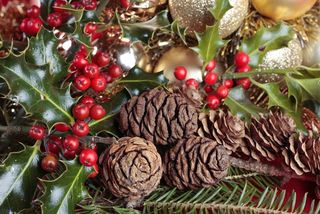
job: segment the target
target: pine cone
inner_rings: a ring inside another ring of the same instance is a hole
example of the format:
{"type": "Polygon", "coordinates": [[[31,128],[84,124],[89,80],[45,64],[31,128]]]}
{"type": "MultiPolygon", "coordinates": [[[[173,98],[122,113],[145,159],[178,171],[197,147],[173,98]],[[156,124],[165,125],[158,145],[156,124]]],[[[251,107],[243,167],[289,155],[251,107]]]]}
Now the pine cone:
{"type": "Polygon", "coordinates": [[[294,170],[296,174],[301,175],[305,173],[309,173],[310,172],[314,174],[320,174],[320,137],[315,135],[310,132],[308,136],[301,133],[292,135],[289,139],[289,144],[286,149],[281,152],[284,158],[285,162],[290,168],[294,170]]]}
{"type": "Polygon", "coordinates": [[[258,119],[253,118],[251,124],[246,126],[246,135],[241,146],[241,150],[244,154],[248,155],[257,160],[261,160],[263,157],[267,160],[274,160],[279,152],[286,146],[288,139],[295,131],[296,126],[294,120],[290,117],[277,110],[278,111],[270,111],[270,113],[266,115],[263,115],[258,119]]]}
{"type": "Polygon", "coordinates": [[[226,113],[222,111],[210,111],[209,114],[204,113],[200,113],[199,118],[199,127],[198,132],[199,136],[209,138],[215,140],[218,144],[222,145],[230,152],[235,152],[242,142],[242,139],[245,135],[245,125],[243,121],[239,118],[233,115],[229,112],[226,113]]]}
{"type": "Polygon", "coordinates": [[[120,111],[120,128],[127,136],[137,136],[142,137],[155,143],[165,145],[174,143],[180,139],[189,137],[197,131],[198,125],[197,126],[198,113],[197,109],[191,105],[188,105],[187,100],[177,94],[171,94],[162,89],[154,89],[137,96],[133,97],[127,104],[123,105],[120,111]]]}
{"type": "Polygon", "coordinates": [[[103,182],[107,188],[111,191],[112,194],[118,197],[125,198],[129,201],[138,200],[148,195],[157,188],[161,178],[163,169],[161,163],[161,158],[153,143],[138,137],[131,138],[129,137],[125,137],[118,140],[118,142],[111,145],[105,152],[103,156],[102,168],[103,174],[103,182]]]}
{"type": "Polygon", "coordinates": [[[218,143],[207,138],[193,136],[188,139],[183,139],[179,141],[177,145],[169,150],[165,155],[164,164],[164,178],[168,185],[177,187],[179,189],[198,189],[204,187],[208,187],[213,185],[226,176],[229,165],[229,157],[224,147],[218,144],[218,143]]]}

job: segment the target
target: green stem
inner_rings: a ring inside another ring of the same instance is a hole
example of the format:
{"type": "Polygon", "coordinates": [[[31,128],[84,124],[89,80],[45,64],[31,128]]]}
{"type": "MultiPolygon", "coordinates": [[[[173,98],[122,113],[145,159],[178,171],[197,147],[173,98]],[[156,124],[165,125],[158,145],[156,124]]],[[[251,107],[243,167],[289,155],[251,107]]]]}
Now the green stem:
{"type": "Polygon", "coordinates": [[[298,72],[296,68],[288,68],[286,69],[273,69],[267,70],[255,69],[249,72],[245,73],[237,73],[227,72],[223,74],[223,77],[228,78],[226,79],[230,78],[234,79],[241,78],[250,77],[254,75],[263,74],[270,74],[268,75],[275,74],[284,75],[288,73],[298,72]]]}

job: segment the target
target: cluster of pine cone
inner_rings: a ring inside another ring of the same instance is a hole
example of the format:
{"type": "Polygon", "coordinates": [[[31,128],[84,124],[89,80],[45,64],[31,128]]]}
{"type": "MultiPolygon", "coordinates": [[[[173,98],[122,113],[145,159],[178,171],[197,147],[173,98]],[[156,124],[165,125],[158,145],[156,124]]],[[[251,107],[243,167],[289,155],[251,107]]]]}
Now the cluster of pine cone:
{"type": "Polygon", "coordinates": [[[318,174],[320,170],[320,140],[318,135],[296,133],[296,127],[294,121],[288,116],[277,110],[253,119],[249,125],[227,111],[211,111],[203,113],[185,97],[178,93],[170,93],[163,89],[153,89],[133,98],[121,108],[119,121],[121,130],[128,136],[135,138],[121,138],[118,144],[113,144],[106,152],[107,156],[103,164],[103,172],[107,186],[115,196],[131,198],[142,198],[154,190],[159,183],[163,173],[167,184],[182,189],[195,189],[213,185],[227,175],[227,171],[230,165],[230,155],[246,155],[256,160],[274,160],[279,157],[283,158],[283,162],[299,175],[306,173],[318,174]],[[162,160],[153,143],[162,148],[166,148],[162,160]]]}

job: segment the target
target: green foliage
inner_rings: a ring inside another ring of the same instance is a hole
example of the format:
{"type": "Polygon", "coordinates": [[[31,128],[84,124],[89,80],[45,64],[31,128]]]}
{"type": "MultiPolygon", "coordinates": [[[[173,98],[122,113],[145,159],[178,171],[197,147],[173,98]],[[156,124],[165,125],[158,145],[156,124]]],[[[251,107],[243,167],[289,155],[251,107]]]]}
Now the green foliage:
{"type": "Polygon", "coordinates": [[[40,148],[40,144],[36,143],[33,147],[25,146],[23,150],[18,152],[14,152],[9,155],[6,160],[3,161],[0,166],[0,181],[1,185],[0,192],[0,213],[10,213],[17,212],[23,209],[30,207],[33,195],[36,188],[37,182],[37,178],[43,176],[43,173],[39,170],[40,148]]]}
{"type": "Polygon", "coordinates": [[[291,27],[289,27],[283,23],[279,23],[279,24],[273,27],[269,28],[262,28],[258,30],[256,34],[252,37],[248,39],[243,40],[239,49],[245,52],[250,55],[250,66],[257,67],[261,63],[263,58],[268,51],[286,46],[289,41],[293,39],[293,31],[291,27]]]}
{"type": "Polygon", "coordinates": [[[246,121],[250,121],[251,117],[259,117],[259,113],[263,113],[266,111],[263,109],[258,107],[252,103],[250,101],[247,97],[243,88],[238,86],[238,87],[231,89],[227,98],[225,99],[224,104],[228,106],[229,109],[233,115],[237,115],[240,118],[245,120],[246,121]]]}
{"type": "Polygon", "coordinates": [[[64,161],[66,169],[57,179],[53,180],[40,180],[44,185],[45,191],[39,200],[41,203],[42,212],[45,214],[55,213],[62,214],[69,213],[73,213],[75,208],[76,204],[85,198],[89,196],[88,192],[84,184],[90,172],[93,172],[92,167],[85,167],[76,160],[72,160],[70,161],[64,161]]]}
{"type": "Polygon", "coordinates": [[[186,37],[187,33],[187,28],[182,27],[177,20],[174,20],[171,24],[171,31],[175,33],[177,35],[178,35],[185,45],[187,45],[186,37]]]}

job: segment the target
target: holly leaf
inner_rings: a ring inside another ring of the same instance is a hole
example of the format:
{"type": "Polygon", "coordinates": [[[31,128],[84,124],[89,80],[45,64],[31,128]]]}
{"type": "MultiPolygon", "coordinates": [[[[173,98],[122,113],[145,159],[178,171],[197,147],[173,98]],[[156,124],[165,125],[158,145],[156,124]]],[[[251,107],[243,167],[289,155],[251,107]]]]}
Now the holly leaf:
{"type": "Polygon", "coordinates": [[[53,180],[41,180],[44,186],[45,190],[44,194],[39,198],[41,205],[42,212],[45,214],[55,213],[60,214],[70,213],[74,213],[75,205],[85,198],[89,197],[88,192],[84,184],[89,174],[93,171],[91,167],[86,167],[82,165],[76,160],[69,161],[64,161],[66,169],[57,179],[53,180]]]}
{"type": "MultiPolygon", "coordinates": [[[[34,119],[45,122],[50,127],[57,122],[73,123],[75,121],[69,112],[71,106],[76,102],[70,95],[70,88],[58,88],[54,83],[55,76],[53,75],[51,70],[50,61],[43,65],[39,66],[26,62],[26,53],[25,53],[18,56],[11,54],[7,57],[1,60],[0,61],[0,76],[5,79],[10,89],[9,95],[16,98],[17,101],[22,104],[26,111],[31,114],[34,119]]],[[[39,59],[43,56],[39,55],[39,59]]],[[[53,60],[47,58],[45,60],[53,60]]]]}
{"type": "Polygon", "coordinates": [[[245,93],[244,89],[240,86],[230,89],[228,97],[225,99],[224,104],[227,105],[232,114],[237,116],[242,119],[249,122],[251,119],[251,117],[259,117],[260,112],[261,113],[265,113],[264,109],[257,106],[250,102],[250,101],[245,94],[245,93]]]}
{"type": "Polygon", "coordinates": [[[186,37],[187,33],[187,28],[182,27],[179,23],[178,20],[174,20],[171,25],[171,31],[178,35],[185,45],[187,45],[186,37]]]}
{"type": "Polygon", "coordinates": [[[281,22],[275,26],[270,28],[266,28],[264,27],[258,30],[256,34],[252,37],[248,39],[243,40],[240,49],[250,55],[250,66],[256,67],[261,63],[263,58],[268,51],[286,46],[289,41],[292,40],[294,33],[291,27],[288,26],[281,22]]]}
{"type": "Polygon", "coordinates": [[[212,26],[207,26],[206,30],[202,35],[196,34],[198,42],[198,45],[194,50],[199,53],[205,64],[207,63],[214,58],[217,53],[221,47],[223,47],[227,42],[226,40],[222,40],[222,39],[219,35],[219,21],[227,10],[229,10],[231,7],[228,0],[220,0],[216,1],[216,4],[212,11],[211,12],[214,17],[215,17],[216,21],[214,25],[212,26]]]}
{"type": "Polygon", "coordinates": [[[0,213],[15,213],[23,209],[30,207],[33,195],[36,188],[38,178],[43,176],[43,172],[39,169],[40,151],[40,144],[36,143],[35,145],[31,147],[21,144],[24,148],[22,151],[10,153],[8,157],[1,163],[0,168],[0,181],[1,185],[0,192],[0,213]]]}

